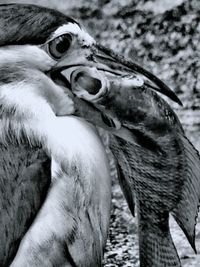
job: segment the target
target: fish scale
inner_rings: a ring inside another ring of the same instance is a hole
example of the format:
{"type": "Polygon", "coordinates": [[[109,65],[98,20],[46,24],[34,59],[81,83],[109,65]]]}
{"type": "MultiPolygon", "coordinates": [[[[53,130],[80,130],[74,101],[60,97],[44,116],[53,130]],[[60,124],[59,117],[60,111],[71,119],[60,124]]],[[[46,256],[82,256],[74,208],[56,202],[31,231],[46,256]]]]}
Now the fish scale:
{"type": "Polygon", "coordinates": [[[146,86],[140,87],[123,86],[123,82],[111,80],[109,92],[97,102],[93,103],[80,102],[77,106],[79,107],[79,115],[85,118],[92,123],[111,132],[110,144],[110,148],[116,159],[120,176],[119,181],[130,209],[133,215],[135,210],[135,198],[139,222],[139,235],[140,267],[164,267],[181,266],[180,260],[171,236],[169,226],[169,215],[171,212],[177,222],[185,234],[195,252],[195,228],[198,211],[200,196],[200,161],[199,154],[186,137],[181,124],[177,116],[167,102],[157,94],[146,86]],[[121,125],[121,129],[113,129],[116,119],[121,125]],[[114,122],[109,123],[110,119],[114,122]]]}
{"type": "MultiPolygon", "coordinates": [[[[144,168],[144,162],[142,163],[141,151],[143,156],[145,154],[141,149],[127,143],[125,146],[124,140],[114,137],[111,142],[111,148],[113,153],[117,159],[118,164],[119,164],[123,173],[124,170],[124,177],[134,193],[135,194],[139,217],[139,237],[140,259],[140,263],[141,267],[146,266],[181,266],[178,256],[169,231],[169,212],[173,207],[179,200],[181,193],[177,195],[176,192],[182,181],[177,181],[176,186],[174,184],[174,177],[166,177],[160,170],[153,171],[154,166],[144,168]],[[134,157],[141,158],[141,162],[134,161],[134,157]],[[131,172],[126,172],[128,163],[130,166],[131,172]],[[123,153],[127,149],[129,153],[123,153]],[[142,171],[140,170],[140,166],[142,166],[142,171]],[[130,152],[134,150],[134,154],[130,152]],[[165,234],[163,237],[163,231],[165,234]]],[[[129,202],[129,206],[134,204],[129,202]]]]}
{"type": "MultiPolygon", "coordinates": [[[[137,138],[133,139],[135,143],[131,143],[116,136],[111,136],[110,147],[115,156],[126,181],[133,191],[136,197],[136,202],[139,203],[138,212],[145,222],[139,222],[139,229],[141,224],[149,225],[152,220],[161,223],[158,215],[164,211],[168,214],[167,219],[167,224],[170,211],[184,232],[194,250],[196,251],[195,244],[195,228],[198,210],[200,195],[200,163],[199,154],[185,136],[181,125],[178,119],[170,107],[164,100],[159,100],[162,104],[162,109],[160,109],[161,105],[159,103],[159,112],[158,121],[162,118],[161,122],[167,123],[167,129],[160,137],[156,129],[150,129],[145,125],[149,118],[152,123],[158,119],[150,114],[145,117],[143,121],[136,125],[131,122],[124,121],[120,118],[123,126],[129,129],[134,136],[133,129],[137,129],[140,133],[144,132],[146,135],[150,135],[163,152],[163,154],[158,151],[149,149],[140,142],[136,142],[137,138]],[[144,217],[143,213],[152,215],[144,217]],[[167,108],[169,112],[165,112],[167,108]],[[126,171],[127,169],[132,171],[126,171]]],[[[171,246],[171,253],[169,258],[173,259],[172,264],[166,260],[165,265],[161,265],[160,258],[165,259],[162,249],[162,244],[164,245],[165,239],[159,238],[159,230],[154,231],[154,235],[156,235],[155,242],[158,246],[154,252],[150,251],[148,246],[150,246],[149,241],[147,237],[140,237],[140,254],[141,266],[181,266],[174,244],[170,237],[169,226],[168,228],[168,236],[171,246]],[[143,255],[150,255],[150,261],[143,255]],[[156,255],[155,262],[151,259],[156,255]],[[142,263],[145,257],[145,264],[142,263]],[[156,250],[161,250],[157,254],[156,250]]],[[[150,95],[153,106],[159,99],[157,95],[153,98],[155,93],[144,90],[147,100],[150,95]]],[[[147,235],[152,232],[150,227],[147,232],[143,230],[139,231],[139,235],[147,235]]],[[[118,105],[114,105],[118,110],[118,114],[120,114],[120,102],[118,105]]],[[[145,111],[145,100],[143,103],[143,111],[145,111]]],[[[135,90],[132,90],[132,95],[134,95],[135,90]]],[[[144,100],[144,94],[140,97],[144,100]]],[[[136,93],[137,97],[140,95],[136,93]]]]}
{"type": "Polygon", "coordinates": [[[180,196],[175,194],[176,190],[181,186],[182,179],[173,179],[179,177],[179,174],[176,168],[180,168],[179,163],[174,162],[174,165],[172,165],[173,157],[165,167],[161,169],[160,167],[166,159],[165,156],[163,160],[158,153],[158,155],[151,154],[149,153],[145,153],[144,148],[131,144],[124,140],[118,137],[113,137],[110,142],[112,151],[117,159],[118,163],[125,172],[126,176],[132,176],[127,180],[131,185],[133,190],[137,192],[139,195],[143,196],[144,200],[148,199],[148,202],[150,202],[152,197],[152,201],[155,202],[155,197],[159,199],[159,205],[166,206],[168,210],[172,210],[174,206],[174,203],[178,201],[180,196]],[[125,167],[129,163],[131,171],[127,173],[125,167]],[[158,161],[159,158],[161,160],[161,164],[156,165],[153,163],[158,161]],[[173,176],[169,176],[169,168],[172,170],[173,176]],[[124,157],[126,160],[124,163],[124,157]]]}

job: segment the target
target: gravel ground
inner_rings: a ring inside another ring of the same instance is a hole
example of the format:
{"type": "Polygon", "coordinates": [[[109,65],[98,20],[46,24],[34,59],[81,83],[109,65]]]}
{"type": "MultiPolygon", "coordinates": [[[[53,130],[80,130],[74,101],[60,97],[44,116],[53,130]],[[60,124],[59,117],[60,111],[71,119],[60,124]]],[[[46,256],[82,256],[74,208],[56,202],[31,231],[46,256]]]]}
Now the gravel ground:
{"type": "MultiPolygon", "coordinates": [[[[198,48],[200,40],[200,9],[199,0],[153,0],[149,1],[141,0],[61,0],[45,0],[41,1],[36,0],[32,1],[10,1],[11,2],[25,2],[46,5],[60,10],[82,21],[86,27],[97,40],[104,44],[121,53],[144,66],[162,79],[172,88],[176,91],[183,103],[183,107],[170,103],[178,113],[179,117],[185,128],[187,135],[196,147],[200,149],[199,133],[200,129],[200,69],[199,52],[198,48]]],[[[137,222],[137,218],[132,218],[129,211],[120,189],[116,178],[113,178],[113,205],[110,230],[105,256],[105,262],[104,266],[108,267],[121,266],[139,266],[138,253],[137,222]]],[[[183,234],[173,220],[170,220],[171,226],[172,234],[184,267],[200,267],[200,255],[195,255],[190,248],[183,234]]],[[[196,234],[197,251],[200,253],[200,221],[197,225],[196,234]]],[[[8,3],[9,1],[4,1],[0,0],[0,3],[8,3]]]]}

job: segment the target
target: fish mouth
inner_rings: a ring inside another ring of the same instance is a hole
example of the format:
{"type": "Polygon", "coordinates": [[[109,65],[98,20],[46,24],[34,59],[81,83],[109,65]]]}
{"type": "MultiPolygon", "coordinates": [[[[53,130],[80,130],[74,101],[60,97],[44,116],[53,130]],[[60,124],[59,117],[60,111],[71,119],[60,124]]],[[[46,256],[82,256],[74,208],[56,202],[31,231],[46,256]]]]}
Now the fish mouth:
{"type": "MultiPolygon", "coordinates": [[[[149,71],[144,68],[136,63],[123,57],[123,56],[117,54],[111,50],[103,46],[99,45],[98,44],[99,51],[102,51],[106,56],[106,58],[110,58],[111,62],[115,65],[110,65],[113,66],[111,67],[116,66],[117,69],[121,68],[121,70],[122,76],[124,71],[127,71],[127,75],[132,75],[135,77],[133,78],[138,77],[138,79],[143,80],[143,85],[144,85],[149,89],[156,91],[168,97],[173,101],[179,104],[180,105],[182,105],[182,103],[173,90],[168,87],[165,83],[156,76],[149,71]]],[[[104,60],[104,55],[98,54],[99,58],[103,58],[104,60]]]]}
{"type": "MultiPolygon", "coordinates": [[[[53,80],[61,81],[64,86],[67,90],[74,102],[76,116],[82,117],[94,125],[105,129],[114,134],[119,136],[128,141],[132,141],[132,135],[129,129],[125,126],[124,122],[127,118],[125,113],[131,113],[132,106],[130,99],[141,93],[145,90],[154,94],[158,92],[168,97],[172,100],[181,105],[182,103],[173,91],[157,77],[142,67],[130,61],[108,49],[103,46],[95,44],[93,47],[82,51],[84,55],[71,60],[70,62],[68,58],[61,61],[55,69],[50,74],[53,80]],[[117,96],[123,97],[123,101],[118,101],[117,96]],[[126,106],[126,101],[130,104],[126,106]],[[121,104],[122,107],[118,108],[121,104]]],[[[145,112],[152,112],[147,109],[145,112]]],[[[142,101],[139,105],[143,105],[142,101]]],[[[137,104],[137,101],[133,102],[137,104]]],[[[148,102],[146,106],[148,108],[148,102]]]]}
{"type": "Polygon", "coordinates": [[[67,87],[71,89],[73,80],[78,85],[79,89],[75,91],[75,95],[79,91],[78,96],[84,98],[83,96],[85,95],[85,100],[96,100],[100,97],[105,93],[106,95],[105,85],[103,76],[111,80],[125,77],[129,77],[129,81],[130,83],[132,78],[132,87],[139,87],[146,86],[149,90],[153,90],[158,92],[168,97],[180,105],[182,105],[181,101],[173,91],[162,81],[157,77],[139,65],[117,54],[113,51],[99,44],[95,44],[90,47],[86,49],[81,49],[83,50],[76,55],[78,56],[70,60],[68,58],[61,60],[57,66],[51,72],[51,76],[59,76],[65,83],[67,87]],[[79,71],[78,75],[76,72],[76,79],[71,79],[71,74],[75,78],[74,71],[79,71]],[[93,71],[88,72],[87,68],[93,68],[93,71]],[[81,82],[82,84],[82,94],[81,91],[81,82]],[[96,68],[96,74],[94,73],[96,68]],[[91,78],[89,74],[92,74],[91,78]],[[102,87],[99,85],[102,84],[102,87]]]}

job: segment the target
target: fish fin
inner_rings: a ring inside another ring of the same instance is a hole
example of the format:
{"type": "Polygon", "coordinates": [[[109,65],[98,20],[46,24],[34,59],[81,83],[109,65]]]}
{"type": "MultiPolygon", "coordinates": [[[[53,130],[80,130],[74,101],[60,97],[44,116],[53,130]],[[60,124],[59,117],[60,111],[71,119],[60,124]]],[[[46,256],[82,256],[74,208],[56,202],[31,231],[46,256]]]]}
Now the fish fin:
{"type": "Polygon", "coordinates": [[[157,213],[150,208],[146,209],[140,206],[138,209],[139,227],[139,241],[140,263],[140,267],[181,267],[181,263],[176,249],[171,236],[169,228],[169,216],[168,212],[162,213],[157,212],[157,213]]]}
{"type": "Polygon", "coordinates": [[[189,242],[196,253],[195,240],[195,228],[197,220],[198,213],[200,201],[200,158],[198,152],[186,137],[180,134],[180,139],[182,143],[185,154],[185,172],[188,178],[184,179],[184,184],[182,187],[182,197],[177,206],[173,209],[172,214],[175,219],[185,234],[189,242]]]}
{"type": "MultiPolygon", "coordinates": [[[[161,154],[167,158],[166,165],[168,161],[169,169],[171,165],[171,172],[174,171],[172,183],[173,187],[179,189],[176,191],[171,187],[172,192],[173,190],[173,196],[168,198],[172,200],[168,204],[168,209],[171,213],[184,233],[195,253],[196,253],[195,240],[195,228],[197,220],[200,201],[200,157],[198,152],[186,137],[182,131],[177,131],[172,134],[168,135],[167,143],[171,145],[169,149],[163,145],[163,142],[158,142],[154,137],[151,143],[151,135],[149,136],[148,134],[144,135],[142,131],[136,127],[126,123],[126,127],[129,128],[134,137],[134,142],[139,145],[143,148],[153,152],[159,157],[157,161],[161,162],[161,154]]],[[[170,174],[170,169],[168,171],[170,174]]]]}
{"type": "Polygon", "coordinates": [[[130,185],[126,180],[126,178],[123,172],[123,170],[119,164],[117,164],[118,177],[120,186],[121,186],[123,192],[126,200],[128,204],[128,206],[133,216],[135,216],[135,203],[133,191],[130,186],[130,185]]]}
{"type": "Polygon", "coordinates": [[[121,146],[118,141],[116,137],[112,136],[110,139],[110,147],[115,159],[115,164],[117,168],[117,172],[120,186],[121,186],[122,191],[128,204],[128,206],[133,216],[135,216],[135,202],[133,189],[131,187],[131,181],[133,180],[130,163],[129,162],[126,157],[121,148],[121,146]]]}

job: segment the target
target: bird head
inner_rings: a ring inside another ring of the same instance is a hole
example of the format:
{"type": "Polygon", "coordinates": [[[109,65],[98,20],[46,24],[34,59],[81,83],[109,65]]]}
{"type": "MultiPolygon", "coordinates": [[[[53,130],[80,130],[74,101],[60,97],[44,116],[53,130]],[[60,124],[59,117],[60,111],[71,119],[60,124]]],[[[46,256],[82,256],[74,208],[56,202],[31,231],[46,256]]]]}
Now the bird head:
{"type": "MultiPolygon", "coordinates": [[[[114,52],[97,43],[78,22],[57,11],[50,9],[33,5],[17,4],[0,5],[0,74],[0,83],[1,87],[0,98],[0,102],[4,101],[4,114],[7,107],[7,113],[14,110],[20,110],[15,107],[20,107],[21,112],[27,116],[29,112],[41,114],[46,112],[44,103],[48,102],[50,106],[56,115],[66,115],[74,112],[74,103],[69,100],[74,99],[73,88],[76,92],[76,96],[81,97],[82,93],[85,100],[98,98],[105,94],[108,89],[107,77],[117,78],[132,75],[133,86],[140,87],[144,84],[148,84],[150,89],[158,91],[166,95],[176,102],[180,103],[180,101],[170,88],[152,74],[138,65],[119,56],[114,52]],[[87,68],[93,69],[93,75],[88,74],[87,68]],[[71,85],[77,81],[75,88],[71,85]]],[[[76,109],[80,108],[79,100],[76,104],[76,109]]]]}

